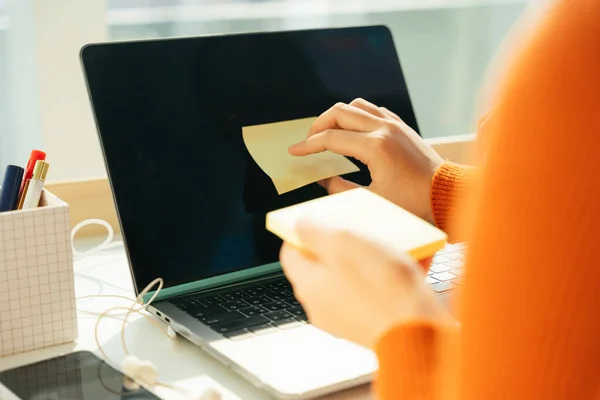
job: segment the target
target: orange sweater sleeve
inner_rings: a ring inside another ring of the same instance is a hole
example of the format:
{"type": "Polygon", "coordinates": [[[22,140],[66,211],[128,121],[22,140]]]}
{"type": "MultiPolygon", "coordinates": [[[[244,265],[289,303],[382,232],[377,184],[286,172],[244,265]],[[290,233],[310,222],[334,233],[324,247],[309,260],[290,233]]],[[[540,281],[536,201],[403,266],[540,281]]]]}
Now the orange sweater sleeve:
{"type": "MultiPolygon", "coordinates": [[[[450,228],[458,217],[457,209],[460,207],[460,199],[477,187],[480,182],[480,168],[478,167],[463,165],[447,161],[437,169],[432,178],[430,196],[432,214],[434,224],[448,234],[448,240],[451,242],[463,241],[462,232],[450,228]]],[[[481,163],[485,158],[485,135],[479,134],[477,140],[477,155],[474,159],[481,163]]],[[[493,111],[488,111],[478,122],[478,132],[482,131],[493,114],[493,111]]]]}
{"type": "Polygon", "coordinates": [[[596,0],[557,0],[534,35],[518,56],[506,77],[494,108],[494,115],[486,125],[488,150],[480,184],[464,220],[469,247],[466,269],[460,295],[461,332],[451,332],[426,322],[413,322],[399,325],[382,337],[376,347],[380,368],[375,387],[379,399],[484,400],[583,400],[600,399],[600,319],[597,283],[600,279],[597,250],[600,233],[600,157],[597,153],[600,147],[600,2],[596,0]]]}
{"type": "Polygon", "coordinates": [[[477,184],[479,168],[454,163],[447,161],[442,166],[437,169],[432,180],[431,193],[430,197],[431,201],[431,206],[434,222],[437,227],[445,231],[449,236],[449,241],[453,242],[461,240],[459,233],[451,232],[449,228],[452,224],[451,223],[458,215],[457,210],[460,198],[477,184]]]}

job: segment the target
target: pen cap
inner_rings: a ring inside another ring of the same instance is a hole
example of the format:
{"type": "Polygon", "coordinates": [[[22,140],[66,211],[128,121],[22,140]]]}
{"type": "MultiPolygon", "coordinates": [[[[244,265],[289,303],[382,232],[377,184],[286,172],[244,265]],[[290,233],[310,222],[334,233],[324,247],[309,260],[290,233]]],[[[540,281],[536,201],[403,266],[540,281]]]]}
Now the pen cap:
{"type": "Polygon", "coordinates": [[[31,154],[25,169],[25,180],[32,178],[32,174],[34,166],[38,160],[45,160],[46,158],[46,153],[40,150],[32,150],[31,154]]]}
{"type": "Polygon", "coordinates": [[[42,160],[37,160],[33,172],[32,179],[36,180],[45,181],[49,166],[49,163],[46,162],[42,160]]]}
{"type": "Polygon", "coordinates": [[[40,150],[32,150],[30,157],[31,160],[36,160],[34,161],[41,160],[45,160],[46,156],[46,153],[40,150]]]}
{"type": "Polygon", "coordinates": [[[4,177],[0,191],[0,211],[10,211],[16,209],[19,197],[19,191],[22,179],[25,170],[21,167],[13,165],[7,165],[4,177]]]}
{"type": "Polygon", "coordinates": [[[32,150],[29,159],[25,168],[19,194],[22,195],[25,185],[28,180],[32,178],[34,166],[37,161],[46,159],[46,153],[40,150],[32,150]]]}

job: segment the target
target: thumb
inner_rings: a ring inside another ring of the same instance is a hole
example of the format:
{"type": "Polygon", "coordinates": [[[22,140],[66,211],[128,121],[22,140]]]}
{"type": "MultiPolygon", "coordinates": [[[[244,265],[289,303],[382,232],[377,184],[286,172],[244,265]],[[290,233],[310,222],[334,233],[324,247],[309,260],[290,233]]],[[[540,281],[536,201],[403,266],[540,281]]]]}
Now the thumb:
{"type": "Polygon", "coordinates": [[[419,264],[422,268],[425,273],[427,273],[428,272],[432,262],[433,258],[434,257],[429,257],[427,258],[419,261],[419,264]]]}
{"type": "Polygon", "coordinates": [[[319,182],[328,192],[329,194],[333,194],[353,189],[360,187],[360,185],[342,178],[338,176],[329,178],[319,182]]]}

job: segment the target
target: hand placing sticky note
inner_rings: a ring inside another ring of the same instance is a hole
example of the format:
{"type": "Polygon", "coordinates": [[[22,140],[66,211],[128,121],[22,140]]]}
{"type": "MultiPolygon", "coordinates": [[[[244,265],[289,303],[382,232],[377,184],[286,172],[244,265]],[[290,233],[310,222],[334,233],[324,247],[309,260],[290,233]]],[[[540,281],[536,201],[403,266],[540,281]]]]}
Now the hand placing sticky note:
{"type": "Polygon", "coordinates": [[[317,118],[306,118],[304,119],[294,120],[261,125],[250,126],[242,128],[243,139],[250,154],[258,165],[272,180],[278,193],[282,194],[321,180],[336,176],[358,171],[358,167],[345,157],[329,151],[300,157],[289,155],[288,147],[305,139],[312,123],[317,118]]]}
{"type": "Polygon", "coordinates": [[[304,247],[296,231],[296,226],[299,221],[304,218],[310,219],[327,228],[354,233],[386,248],[410,255],[417,260],[423,260],[432,256],[445,246],[447,238],[446,234],[434,226],[412,214],[391,202],[365,188],[357,188],[277,210],[266,214],[266,228],[287,242],[301,249],[304,247]]]}

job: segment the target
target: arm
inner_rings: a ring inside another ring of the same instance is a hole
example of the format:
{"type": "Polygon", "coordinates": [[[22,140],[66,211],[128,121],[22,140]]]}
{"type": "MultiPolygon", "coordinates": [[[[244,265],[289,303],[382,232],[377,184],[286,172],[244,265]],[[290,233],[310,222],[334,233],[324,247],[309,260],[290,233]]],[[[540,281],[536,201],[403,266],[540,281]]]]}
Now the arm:
{"type": "Polygon", "coordinates": [[[382,337],[376,348],[380,361],[380,371],[376,387],[380,399],[436,399],[485,400],[593,399],[598,397],[598,363],[600,328],[597,311],[596,282],[600,277],[595,250],[600,233],[600,216],[598,212],[600,159],[596,154],[600,146],[600,121],[596,116],[600,105],[597,95],[600,91],[599,69],[600,5],[594,0],[560,1],[514,66],[499,97],[495,115],[486,128],[490,143],[490,153],[483,174],[482,185],[468,214],[469,259],[461,296],[462,345],[459,350],[456,334],[427,323],[400,324],[382,337]],[[446,383],[444,392],[435,392],[441,381],[446,383]],[[468,268],[472,265],[482,265],[486,268],[468,268]]]}

